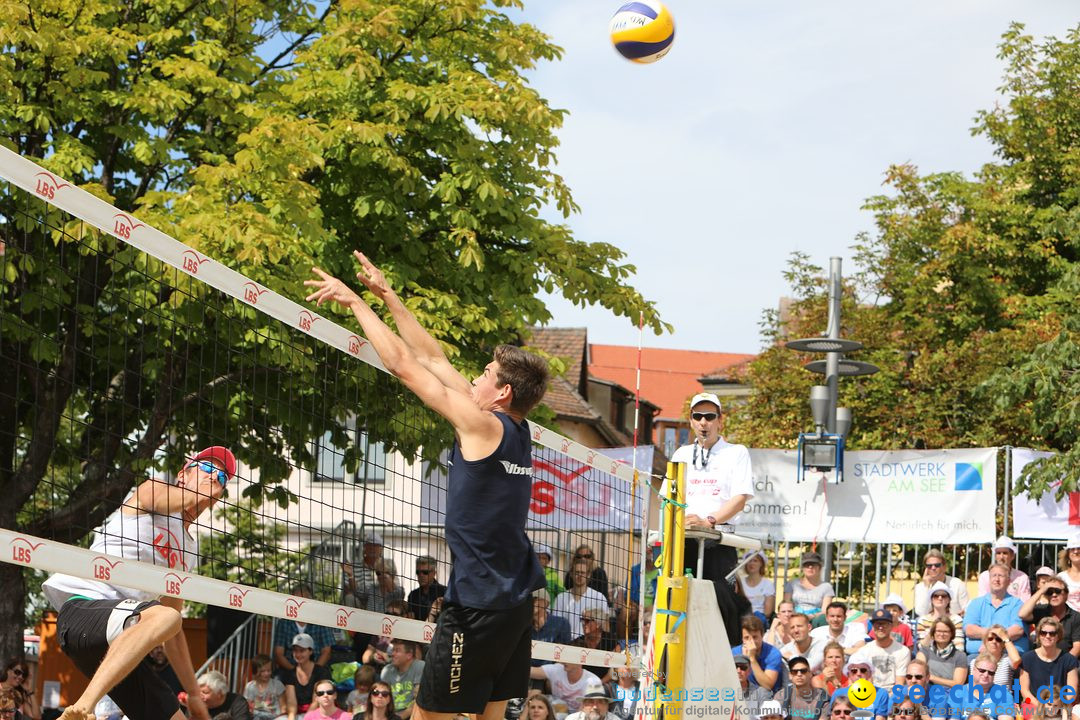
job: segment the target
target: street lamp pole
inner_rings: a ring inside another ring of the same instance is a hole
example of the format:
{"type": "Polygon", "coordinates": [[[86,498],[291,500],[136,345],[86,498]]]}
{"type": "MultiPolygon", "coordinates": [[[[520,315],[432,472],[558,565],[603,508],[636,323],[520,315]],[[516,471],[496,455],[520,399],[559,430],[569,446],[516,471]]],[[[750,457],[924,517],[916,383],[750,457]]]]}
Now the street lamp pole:
{"type": "MultiPolygon", "coordinates": [[[[869,375],[877,372],[878,368],[872,364],[844,358],[844,354],[862,349],[861,342],[841,338],[842,258],[833,256],[830,260],[828,287],[828,324],[824,337],[793,340],[786,343],[787,348],[801,352],[824,352],[826,357],[824,361],[813,361],[804,366],[809,371],[825,375],[825,386],[814,386],[811,390],[810,401],[818,436],[827,440],[829,436],[842,436],[837,439],[837,462],[853,420],[852,411],[847,408],[838,408],[838,383],[841,375],[848,376],[869,375]]],[[[832,562],[832,543],[822,542],[821,554],[823,559],[823,577],[831,580],[832,562]]],[[[804,435],[800,435],[800,453],[802,452],[804,435]]],[[[837,478],[842,477],[842,468],[837,478]]]]}

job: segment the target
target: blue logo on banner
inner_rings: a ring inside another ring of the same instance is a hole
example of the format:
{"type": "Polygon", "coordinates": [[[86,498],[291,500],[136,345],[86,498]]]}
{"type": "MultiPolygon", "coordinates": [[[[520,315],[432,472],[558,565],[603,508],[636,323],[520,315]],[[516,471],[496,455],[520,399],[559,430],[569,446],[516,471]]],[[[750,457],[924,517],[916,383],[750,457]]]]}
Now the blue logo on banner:
{"type": "Polygon", "coordinates": [[[965,463],[957,462],[955,465],[955,491],[981,491],[983,486],[982,469],[982,463],[965,463]]]}

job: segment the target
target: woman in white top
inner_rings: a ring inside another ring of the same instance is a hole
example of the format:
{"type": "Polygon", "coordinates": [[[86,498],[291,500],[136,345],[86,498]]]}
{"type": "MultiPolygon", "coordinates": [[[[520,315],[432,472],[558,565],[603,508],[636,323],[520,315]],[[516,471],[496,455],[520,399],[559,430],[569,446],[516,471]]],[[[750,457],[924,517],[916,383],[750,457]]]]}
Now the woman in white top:
{"type": "Polygon", "coordinates": [[[763,622],[767,622],[772,616],[775,609],[776,590],[774,580],[765,575],[766,563],[766,557],[760,550],[750,553],[743,566],[744,576],[741,580],[742,587],[746,598],[750,601],[753,612],[761,614],[763,622]]]}
{"type": "Polygon", "coordinates": [[[1080,532],[1072,536],[1068,541],[1065,548],[1059,553],[1058,566],[1063,569],[1057,574],[1066,584],[1068,591],[1067,605],[1075,611],[1080,611],[1080,532]]]}

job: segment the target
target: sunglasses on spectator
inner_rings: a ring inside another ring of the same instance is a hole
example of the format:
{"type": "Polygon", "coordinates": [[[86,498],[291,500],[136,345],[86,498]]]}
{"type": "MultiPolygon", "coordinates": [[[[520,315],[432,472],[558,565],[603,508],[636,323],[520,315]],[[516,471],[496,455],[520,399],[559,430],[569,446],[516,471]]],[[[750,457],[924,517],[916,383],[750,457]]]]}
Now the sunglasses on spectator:
{"type": "Polygon", "coordinates": [[[989,635],[985,638],[987,642],[1001,642],[1001,638],[995,635],[989,635]]]}
{"type": "Polygon", "coordinates": [[[336,694],[336,690],[324,690],[320,691],[315,691],[315,696],[330,696],[336,694]]]}
{"type": "Polygon", "coordinates": [[[800,667],[801,668],[792,668],[788,670],[792,674],[805,674],[809,673],[809,669],[800,667]]]}
{"type": "Polygon", "coordinates": [[[0,710],[0,716],[7,717],[14,717],[16,712],[16,708],[5,708],[0,710]]]}
{"type": "Polygon", "coordinates": [[[704,420],[707,421],[711,421],[715,420],[718,416],[718,414],[714,412],[694,412],[691,416],[693,420],[698,421],[704,420]]]}
{"type": "Polygon", "coordinates": [[[1058,635],[1058,631],[1054,630],[1043,630],[1039,631],[1039,636],[1055,637],[1058,635]]]}
{"type": "Polygon", "coordinates": [[[925,676],[922,674],[908,674],[904,677],[909,680],[915,679],[916,680],[922,680],[925,676]]]}
{"type": "Polygon", "coordinates": [[[950,596],[946,594],[942,593],[937,593],[932,596],[932,598],[936,600],[938,599],[951,600],[950,596]]]}
{"type": "Polygon", "coordinates": [[[982,673],[993,674],[996,670],[996,668],[985,668],[975,667],[975,671],[982,673]]]}
{"type": "Polygon", "coordinates": [[[373,696],[380,697],[391,697],[391,693],[388,691],[380,690],[376,690],[369,693],[373,696]]]}
{"type": "Polygon", "coordinates": [[[838,708],[832,710],[832,714],[834,715],[847,716],[851,716],[852,712],[849,708],[838,708]]]}
{"type": "Polygon", "coordinates": [[[1061,588],[1053,587],[1049,587],[1044,590],[1044,594],[1048,596],[1056,596],[1065,592],[1061,588]]]}
{"type": "Polygon", "coordinates": [[[858,667],[849,668],[849,674],[870,674],[870,668],[858,667]]]}
{"type": "Polygon", "coordinates": [[[190,469],[197,468],[202,471],[211,475],[216,474],[217,480],[223,487],[227,485],[228,481],[228,477],[227,473],[210,462],[205,460],[190,463],[187,467],[190,469]]]}
{"type": "Polygon", "coordinates": [[[427,569],[418,569],[415,574],[422,575],[429,575],[433,573],[433,570],[427,569]]]}
{"type": "Polygon", "coordinates": [[[20,668],[14,668],[9,672],[11,672],[15,675],[20,677],[25,676],[25,671],[20,668]]]}
{"type": "Polygon", "coordinates": [[[935,563],[928,562],[924,565],[929,568],[937,568],[942,567],[943,563],[939,562],[933,562],[935,563]]]}

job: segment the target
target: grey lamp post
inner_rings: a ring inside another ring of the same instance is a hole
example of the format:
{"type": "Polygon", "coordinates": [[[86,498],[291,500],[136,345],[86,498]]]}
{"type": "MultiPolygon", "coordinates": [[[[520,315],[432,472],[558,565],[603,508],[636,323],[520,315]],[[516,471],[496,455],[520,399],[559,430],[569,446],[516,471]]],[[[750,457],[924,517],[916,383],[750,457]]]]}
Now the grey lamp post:
{"type": "MultiPolygon", "coordinates": [[[[873,364],[845,358],[845,354],[863,349],[862,342],[840,338],[842,262],[840,257],[830,257],[828,327],[824,337],[800,339],[787,342],[785,347],[800,352],[825,353],[825,359],[813,361],[804,365],[804,369],[825,376],[825,384],[811,387],[810,404],[817,431],[845,437],[850,430],[853,420],[851,409],[838,407],[838,381],[841,376],[860,376],[875,374],[879,369],[873,364]]],[[[830,543],[823,543],[823,577],[831,579],[832,551],[830,543]]]]}

